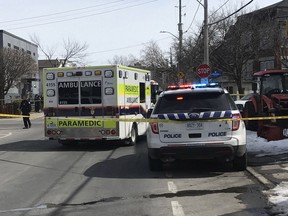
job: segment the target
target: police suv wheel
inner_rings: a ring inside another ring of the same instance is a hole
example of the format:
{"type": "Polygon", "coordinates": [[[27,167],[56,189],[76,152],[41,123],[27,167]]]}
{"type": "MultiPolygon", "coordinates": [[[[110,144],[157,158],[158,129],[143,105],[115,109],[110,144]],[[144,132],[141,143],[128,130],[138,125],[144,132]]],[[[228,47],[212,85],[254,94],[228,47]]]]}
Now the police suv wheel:
{"type": "Polygon", "coordinates": [[[233,168],[237,171],[242,171],[246,170],[247,166],[247,152],[245,152],[245,154],[243,156],[239,157],[235,157],[233,161],[233,168]]]}
{"type": "Polygon", "coordinates": [[[159,159],[155,159],[151,158],[148,154],[148,157],[149,167],[151,171],[161,171],[163,169],[163,165],[161,160],[159,159]]]}

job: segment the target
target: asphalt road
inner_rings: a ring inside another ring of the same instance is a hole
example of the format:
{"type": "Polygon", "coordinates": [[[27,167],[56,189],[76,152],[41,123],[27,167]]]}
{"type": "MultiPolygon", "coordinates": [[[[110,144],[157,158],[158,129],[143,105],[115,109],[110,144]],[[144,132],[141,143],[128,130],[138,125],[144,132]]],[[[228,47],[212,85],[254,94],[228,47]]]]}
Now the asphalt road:
{"type": "Polygon", "coordinates": [[[248,172],[233,172],[229,166],[214,162],[193,161],[178,163],[168,166],[161,172],[152,172],[148,170],[146,143],[143,137],[135,147],[124,146],[119,143],[109,142],[82,143],[74,147],[63,147],[55,141],[44,139],[43,118],[32,119],[32,129],[22,130],[23,124],[21,119],[0,119],[0,215],[19,216],[41,215],[50,216],[66,215],[73,216],[93,216],[97,215],[106,216],[116,215],[167,216],[174,216],[195,215],[199,216],[224,215],[268,215],[266,207],[266,200],[262,192],[265,188],[248,172]]]}

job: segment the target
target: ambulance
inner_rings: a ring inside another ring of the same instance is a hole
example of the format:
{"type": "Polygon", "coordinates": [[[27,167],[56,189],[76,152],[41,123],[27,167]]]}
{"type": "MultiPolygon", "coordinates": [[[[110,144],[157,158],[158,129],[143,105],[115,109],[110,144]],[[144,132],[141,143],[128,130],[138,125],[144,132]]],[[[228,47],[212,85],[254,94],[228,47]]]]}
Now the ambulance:
{"type": "Polygon", "coordinates": [[[84,141],[117,140],[123,141],[126,144],[135,145],[139,136],[146,134],[148,123],[145,121],[147,112],[151,107],[151,92],[150,71],[118,65],[108,65],[106,66],[97,66],[66,68],[45,68],[43,71],[43,83],[45,127],[45,137],[56,140],[63,145],[69,145],[84,141]]]}

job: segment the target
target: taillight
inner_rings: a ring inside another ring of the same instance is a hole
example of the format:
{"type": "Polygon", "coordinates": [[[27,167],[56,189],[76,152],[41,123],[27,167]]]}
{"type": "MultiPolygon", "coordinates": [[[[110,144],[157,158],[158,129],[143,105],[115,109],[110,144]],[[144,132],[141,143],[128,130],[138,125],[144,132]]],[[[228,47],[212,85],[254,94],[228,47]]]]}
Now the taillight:
{"type": "Polygon", "coordinates": [[[241,118],[241,114],[232,114],[232,119],[234,119],[236,120],[232,120],[232,131],[235,131],[239,129],[240,124],[240,120],[237,120],[235,119],[241,118]]]}
{"type": "Polygon", "coordinates": [[[153,133],[155,134],[159,134],[159,132],[158,123],[156,122],[150,122],[150,126],[153,133]]]}

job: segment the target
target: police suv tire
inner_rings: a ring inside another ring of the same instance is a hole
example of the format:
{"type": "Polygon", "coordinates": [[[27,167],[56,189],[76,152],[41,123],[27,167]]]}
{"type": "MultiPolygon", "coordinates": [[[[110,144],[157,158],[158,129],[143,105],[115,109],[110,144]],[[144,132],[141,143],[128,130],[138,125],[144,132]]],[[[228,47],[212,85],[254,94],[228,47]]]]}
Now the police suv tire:
{"type": "Polygon", "coordinates": [[[132,146],[136,145],[138,138],[138,132],[137,125],[134,123],[133,123],[130,134],[130,137],[127,141],[128,145],[132,146]]]}
{"type": "Polygon", "coordinates": [[[245,152],[243,156],[238,157],[236,156],[233,161],[233,168],[237,171],[245,171],[247,167],[247,152],[245,152]]]}
{"type": "Polygon", "coordinates": [[[151,158],[148,154],[149,169],[152,171],[161,171],[163,169],[163,165],[161,160],[159,159],[155,159],[151,158]]]}
{"type": "MultiPolygon", "coordinates": [[[[244,118],[256,117],[256,112],[253,104],[252,101],[248,101],[245,105],[244,110],[244,118]]],[[[258,122],[255,120],[245,120],[244,123],[245,123],[246,129],[253,131],[257,131],[258,127],[258,122]]]]}

